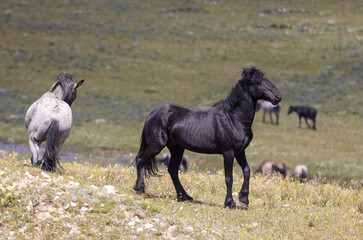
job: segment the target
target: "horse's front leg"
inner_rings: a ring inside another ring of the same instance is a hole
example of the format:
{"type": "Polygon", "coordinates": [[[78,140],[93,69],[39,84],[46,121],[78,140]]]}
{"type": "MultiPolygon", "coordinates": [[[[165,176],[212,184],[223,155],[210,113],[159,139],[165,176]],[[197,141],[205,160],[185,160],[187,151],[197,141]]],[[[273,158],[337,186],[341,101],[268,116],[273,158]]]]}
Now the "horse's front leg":
{"type": "Polygon", "coordinates": [[[270,122],[272,124],[273,124],[272,113],[273,112],[269,112],[270,122]]]}
{"type": "Polygon", "coordinates": [[[243,209],[247,209],[249,204],[248,195],[249,197],[249,185],[250,173],[250,169],[248,165],[245,153],[245,151],[244,151],[239,154],[236,157],[238,163],[242,169],[244,175],[244,179],[242,187],[239,194],[239,199],[242,204],[243,209]]]}
{"type": "Polygon", "coordinates": [[[223,154],[224,160],[225,180],[227,191],[224,207],[227,207],[231,209],[235,209],[236,208],[236,204],[234,200],[233,199],[232,195],[233,175],[233,167],[234,155],[233,151],[230,151],[223,154]]]}
{"type": "Polygon", "coordinates": [[[39,144],[30,134],[29,137],[29,144],[30,150],[32,154],[31,160],[32,166],[38,166],[40,165],[42,160],[40,156],[39,146],[40,142],[39,144]]]}

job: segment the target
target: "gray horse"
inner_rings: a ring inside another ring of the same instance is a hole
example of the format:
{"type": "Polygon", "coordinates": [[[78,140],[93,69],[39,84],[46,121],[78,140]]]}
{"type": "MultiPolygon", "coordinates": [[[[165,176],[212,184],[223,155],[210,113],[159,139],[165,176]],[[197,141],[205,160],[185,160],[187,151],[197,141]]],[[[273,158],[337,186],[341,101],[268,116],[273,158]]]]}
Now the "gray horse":
{"type": "Polygon", "coordinates": [[[277,104],[278,105],[273,105],[273,104],[267,101],[261,100],[263,101],[258,102],[256,108],[256,113],[261,107],[263,110],[263,118],[262,122],[265,122],[265,115],[267,111],[269,114],[271,124],[273,124],[272,113],[274,113],[276,117],[276,125],[280,124],[279,123],[279,115],[281,108],[281,103],[277,104]]]}
{"type": "Polygon", "coordinates": [[[30,150],[32,154],[31,160],[32,166],[39,166],[43,161],[42,169],[53,172],[61,169],[58,157],[59,152],[70,133],[72,122],[72,116],[71,105],[77,96],[77,88],[83,84],[84,80],[74,84],[71,74],[63,73],[59,75],[49,91],[42,95],[42,97],[33,103],[28,110],[25,117],[25,125],[28,133],[30,150]],[[45,153],[44,153],[43,158],[40,157],[39,146],[44,141],[46,141],[45,153]]]}

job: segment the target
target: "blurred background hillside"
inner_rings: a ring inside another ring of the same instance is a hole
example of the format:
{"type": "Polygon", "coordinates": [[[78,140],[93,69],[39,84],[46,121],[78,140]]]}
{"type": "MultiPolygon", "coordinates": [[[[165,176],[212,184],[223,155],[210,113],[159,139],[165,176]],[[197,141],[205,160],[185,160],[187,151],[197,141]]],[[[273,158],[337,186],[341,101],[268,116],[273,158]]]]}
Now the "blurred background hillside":
{"type": "MultiPolygon", "coordinates": [[[[261,112],[257,113],[254,125],[254,139],[246,153],[251,166],[256,168],[261,161],[269,159],[285,161],[290,168],[299,163],[309,164],[310,177],[323,176],[338,180],[362,182],[363,154],[361,145],[363,137],[363,1],[344,1],[305,1],[213,1],[201,0],[105,1],[83,0],[41,1],[16,1],[2,0],[0,4],[0,140],[3,146],[27,144],[27,136],[24,126],[24,115],[29,105],[47,91],[60,72],[70,72],[76,81],[86,79],[85,84],[79,89],[77,101],[72,105],[74,122],[72,132],[64,147],[65,151],[83,154],[92,160],[98,154],[106,157],[102,160],[118,159],[137,151],[144,119],[151,110],[166,102],[172,102],[197,108],[208,108],[215,102],[226,97],[230,90],[239,79],[243,67],[257,66],[278,86],[283,98],[280,125],[261,124],[261,112]],[[304,124],[302,129],[298,129],[297,115],[286,116],[289,105],[306,105],[318,108],[317,131],[308,130],[304,124]],[[122,149],[115,154],[110,149],[122,149]]],[[[202,169],[220,168],[222,164],[220,157],[186,153],[197,159],[195,164],[202,169]]]]}

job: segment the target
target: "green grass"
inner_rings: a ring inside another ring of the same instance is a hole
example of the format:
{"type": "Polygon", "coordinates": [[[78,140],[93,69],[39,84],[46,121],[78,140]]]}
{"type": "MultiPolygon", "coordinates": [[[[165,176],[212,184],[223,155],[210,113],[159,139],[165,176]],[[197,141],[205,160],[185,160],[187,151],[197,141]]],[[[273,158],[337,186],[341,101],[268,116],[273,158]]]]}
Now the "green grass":
{"type": "MultiPolygon", "coordinates": [[[[204,172],[191,171],[185,174],[180,174],[180,179],[186,190],[197,202],[193,203],[176,201],[174,187],[168,174],[146,179],[146,190],[149,195],[139,196],[132,189],[137,174],[133,168],[126,169],[119,166],[105,168],[90,164],[64,163],[65,172],[62,176],[52,173],[47,173],[48,177],[38,168],[24,166],[29,162],[14,153],[0,158],[1,185],[8,190],[4,193],[0,192],[1,201],[6,193],[11,201],[0,209],[0,235],[23,239],[86,239],[141,238],[156,239],[162,238],[223,239],[322,239],[360,239],[362,235],[363,189],[350,185],[343,188],[335,183],[323,183],[322,179],[310,180],[306,183],[300,183],[287,179],[283,180],[278,176],[269,177],[252,174],[250,186],[250,206],[248,210],[232,210],[223,208],[225,193],[224,175],[222,170],[210,175],[204,172]],[[102,187],[106,185],[115,186],[116,194],[106,193],[102,187]]],[[[235,201],[242,182],[242,175],[235,170],[233,189],[235,201]]]]}
{"type": "MultiPolygon", "coordinates": [[[[49,88],[58,74],[63,71],[71,72],[77,80],[86,79],[73,106],[74,124],[71,135],[63,148],[88,156],[93,148],[121,148],[133,153],[137,151],[143,122],[148,112],[163,103],[174,102],[192,107],[207,108],[217,101],[224,98],[240,77],[242,67],[258,66],[278,87],[283,97],[283,112],[280,126],[274,127],[261,123],[260,112],[256,117],[254,128],[254,139],[247,151],[248,162],[255,168],[265,159],[284,160],[290,169],[298,163],[306,163],[309,168],[309,177],[322,176],[342,182],[362,182],[362,153],[359,147],[362,137],[362,79],[363,9],[360,1],[232,1],[131,1],[99,2],[79,1],[0,1],[0,28],[0,141],[17,144],[28,142],[23,122],[27,107],[49,88]],[[290,104],[301,104],[315,106],[319,111],[317,132],[297,128],[296,116],[287,117],[285,113],[290,104]],[[96,125],[97,119],[104,119],[106,123],[96,125]]],[[[221,157],[188,153],[196,163],[195,169],[220,169],[222,165],[221,157]]]]}

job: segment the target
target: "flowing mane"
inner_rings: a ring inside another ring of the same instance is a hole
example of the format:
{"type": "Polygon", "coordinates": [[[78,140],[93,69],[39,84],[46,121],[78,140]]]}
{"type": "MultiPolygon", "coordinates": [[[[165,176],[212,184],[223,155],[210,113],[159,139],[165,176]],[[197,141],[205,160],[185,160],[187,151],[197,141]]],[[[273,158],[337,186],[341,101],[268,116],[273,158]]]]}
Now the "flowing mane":
{"type": "Polygon", "coordinates": [[[222,110],[230,112],[239,107],[239,106],[247,101],[249,103],[251,102],[250,97],[248,93],[248,87],[252,78],[257,79],[258,81],[262,79],[264,75],[260,70],[253,67],[253,68],[248,69],[244,69],[241,74],[241,78],[237,83],[231,90],[228,96],[225,100],[221,100],[215,103],[212,107],[219,109],[217,110],[222,110]]]}

